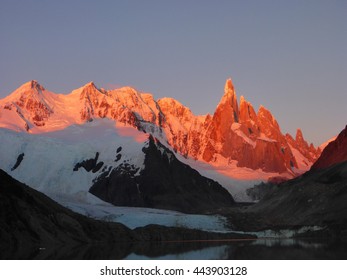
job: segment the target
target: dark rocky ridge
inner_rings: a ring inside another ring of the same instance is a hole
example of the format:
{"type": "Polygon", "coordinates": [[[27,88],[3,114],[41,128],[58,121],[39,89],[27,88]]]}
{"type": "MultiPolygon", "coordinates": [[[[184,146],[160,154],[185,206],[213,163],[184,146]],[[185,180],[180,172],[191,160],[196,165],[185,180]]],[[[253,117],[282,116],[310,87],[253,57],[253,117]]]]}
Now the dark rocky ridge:
{"type": "Polygon", "coordinates": [[[145,156],[145,168],[141,171],[139,176],[135,176],[136,171],[132,167],[123,164],[113,170],[110,174],[107,172],[98,177],[94,184],[90,189],[90,192],[103,200],[118,206],[127,206],[146,207],[164,209],[175,210],[187,213],[199,213],[213,209],[230,206],[235,203],[231,195],[218,183],[201,175],[189,166],[180,162],[172,152],[152,137],[150,137],[148,147],[143,149],[145,156]]]}
{"type": "Polygon", "coordinates": [[[261,213],[268,220],[269,224],[286,225],[308,225],[331,226],[342,226],[346,231],[347,227],[347,162],[345,162],[317,171],[311,171],[298,178],[286,182],[274,187],[259,203],[249,208],[249,210],[261,213]]]}
{"type": "Polygon", "coordinates": [[[347,161],[347,124],[345,128],[345,129],[340,132],[340,133],[335,140],[329,143],[323,151],[321,155],[311,168],[311,170],[315,170],[319,169],[326,168],[334,164],[340,163],[346,161],[347,161]]]}
{"type": "Polygon", "coordinates": [[[259,203],[245,208],[224,209],[224,214],[230,217],[231,222],[236,228],[249,231],[254,230],[284,228],[297,228],[303,226],[320,226],[323,228],[322,232],[331,236],[343,237],[347,237],[347,160],[344,159],[347,154],[347,131],[346,127],[339,135],[336,140],[330,143],[323,152],[321,156],[311,170],[299,177],[279,184],[263,184],[255,188],[252,193],[262,199],[259,203]]]}
{"type": "Polygon", "coordinates": [[[308,232],[302,236],[318,238],[347,238],[347,161],[322,170],[309,172],[302,176],[292,180],[276,185],[270,184],[267,189],[266,183],[262,185],[260,190],[264,196],[259,202],[252,205],[244,205],[220,209],[220,210],[213,213],[223,215],[228,218],[231,225],[235,230],[246,231],[278,230],[283,229],[296,230],[306,226],[319,226],[321,229],[315,232],[308,232]]]}
{"type": "Polygon", "coordinates": [[[128,242],[135,239],[133,233],[123,225],[115,223],[107,223],[100,221],[95,221],[66,209],[43,194],[17,181],[0,169],[0,247],[2,252],[7,247],[18,250],[26,251],[33,247],[58,246],[62,244],[73,244],[79,242],[87,243],[90,242],[128,242]]]}
{"type": "MultiPolygon", "coordinates": [[[[43,194],[17,181],[0,169],[0,259],[29,259],[34,258],[67,259],[84,259],[107,258],[102,248],[108,248],[107,252],[114,258],[123,258],[133,252],[140,252],[150,255],[152,249],[151,242],[194,240],[237,239],[242,238],[254,240],[255,236],[230,233],[223,234],[182,228],[168,228],[163,226],[151,225],[131,230],[121,224],[94,220],[66,209],[43,194]],[[43,252],[38,248],[44,248],[43,252]]],[[[193,248],[188,245],[180,251],[189,250],[193,248]]],[[[156,245],[162,249],[167,245],[156,245]]]]}

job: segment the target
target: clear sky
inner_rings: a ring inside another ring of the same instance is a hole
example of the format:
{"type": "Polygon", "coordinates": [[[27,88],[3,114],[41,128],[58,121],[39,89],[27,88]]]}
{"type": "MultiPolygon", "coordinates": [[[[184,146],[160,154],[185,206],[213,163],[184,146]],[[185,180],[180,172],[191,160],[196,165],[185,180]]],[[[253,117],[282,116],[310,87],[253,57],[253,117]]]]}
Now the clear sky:
{"type": "Polygon", "coordinates": [[[166,96],[175,98],[198,114],[213,113],[222,95],[225,81],[228,77],[232,77],[238,96],[243,95],[258,109],[260,104],[270,109],[280,124],[282,131],[294,134],[297,127],[301,127],[307,140],[319,144],[341,131],[347,123],[347,95],[346,91],[347,69],[347,1],[342,0],[286,1],[277,0],[269,1],[177,0],[173,1],[157,0],[122,1],[110,0],[91,1],[85,0],[34,1],[0,0],[0,98],[4,97],[25,82],[34,79],[53,92],[66,93],[93,80],[97,86],[106,88],[130,85],[141,91],[150,92],[157,98],[166,96]]]}

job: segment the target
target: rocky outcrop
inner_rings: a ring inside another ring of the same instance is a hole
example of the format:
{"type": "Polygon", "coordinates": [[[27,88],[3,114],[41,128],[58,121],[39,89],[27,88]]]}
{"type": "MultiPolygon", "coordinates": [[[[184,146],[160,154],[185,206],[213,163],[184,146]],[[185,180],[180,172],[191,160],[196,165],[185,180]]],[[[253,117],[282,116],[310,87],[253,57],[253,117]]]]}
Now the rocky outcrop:
{"type": "Polygon", "coordinates": [[[104,200],[118,206],[130,206],[145,207],[175,210],[187,213],[200,213],[209,210],[233,205],[234,201],[231,195],[221,186],[217,182],[202,176],[195,170],[179,161],[173,153],[154,138],[150,136],[148,147],[144,148],[145,157],[144,168],[140,171],[129,165],[123,164],[114,169],[109,173],[107,172],[99,176],[95,181],[90,190],[91,193],[104,200]]]}
{"type": "Polygon", "coordinates": [[[311,164],[315,162],[321,153],[321,151],[319,148],[315,148],[312,143],[308,144],[306,140],[304,138],[301,129],[297,129],[295,140],[294,139],[290,134],[286,134],[285,136],[288,143],[289,144],[295,149],[299,151],[311,164]]]}
{"type": "Polygon", "coordinates": [[[74,244],[82,242],[129,242],[134,240],[134,236],[130,230],[121,224],[113,223],[107,223],[90,219],[84,216],[75,213],[63,207],[43,194],[15,180],[0,169],[0,233],[1,239],[0,246],[3,253],[9,250],[15,250],[20,254],[25,251],[42,247],[58,246],[62,244],[74,244]]]}
{"type": "Polygon", "coordinates": [[[101,161],[98,162],[99,153],[97,152],[95,156],[95,158],[84,160],[78,163],[74,166],[73,171],[77,171],[82,167],[88,172],[93,171],[91,172],[95,173],[100,170],[104,163],[101,161]]]}
{"type": "Polygon", "coordinates": [[[11,171],[13,171],[17,169],[23,160],[24,159],[24,155],[26,154],[22,153],[18,155],[15,165],[11,168],[11,171]]]}
{"type": "Polygon", "coordinates": [[[344,130],[342,130],[335,140],[331,142],[326,146],[321,155],[318,159],[313,165],[311,169],[311,170],[315,170],[322,169],[332,166],[332,165],[347,161],[347,125],[344,130]]]}

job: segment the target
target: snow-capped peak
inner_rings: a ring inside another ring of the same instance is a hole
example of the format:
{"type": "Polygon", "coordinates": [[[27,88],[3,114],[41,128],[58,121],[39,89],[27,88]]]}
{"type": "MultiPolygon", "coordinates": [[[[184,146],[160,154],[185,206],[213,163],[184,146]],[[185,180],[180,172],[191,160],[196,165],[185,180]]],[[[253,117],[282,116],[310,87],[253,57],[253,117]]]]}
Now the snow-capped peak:
{"type": "Polygon", "coordinates": [[[17,102],[18,100],[22,98],[26,98],[30,96],[37,96],[42,95],[42,92],[46,89],[35,80],[32,80],[25,83],[21,86],[18,88],[8,96],[1,100],[5,103],[13,102],[17,102]]]}
{"type": "Polygon", "coordinates": [[[91,81],[87,83],[83,86],[86,87],[91,86],[95,87],[95,85],[93,81],[91,81]]]}
{"type": "Polygon", "coordinates": [[[19,89],[23,90],[26,89],[34,89],[38,90],[43,91],[46,89],[35,80],[30,80],[32,81],[29,81],[23,84],[19,89]]]}
{"type": "Polygon", "coordinates": [[[90,81],[80,88],[81,92],[90,91],[94,91],[101,92],[98,87],[97,87],[93,81],[90,81]]]}

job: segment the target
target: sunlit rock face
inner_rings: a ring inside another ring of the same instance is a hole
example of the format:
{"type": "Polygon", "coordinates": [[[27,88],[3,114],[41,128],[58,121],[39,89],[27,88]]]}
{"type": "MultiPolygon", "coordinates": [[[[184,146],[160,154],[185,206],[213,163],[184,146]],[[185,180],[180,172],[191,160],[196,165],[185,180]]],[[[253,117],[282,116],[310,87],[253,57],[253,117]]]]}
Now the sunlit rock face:
{"type": "Polygon", "coordinates": [[[326,146],[321,155],[318,159],[313,165],[311,169],[313,170],[322,169],[329,167],[335,164],[341,163],[345,161],[347,161],[347,125],[344,130],[342,130],[335,140],[331,142],[326,146]]]}
{"type": "Polygon", "coordinates": [[[45,123],[53,112],[53,111],[46,99],[48,95],[43,87],[35,81],[33,80],[24,84],[19,88],[11,95],[14,98],[12,103],[8,97],[3,100],[4,106],[2,107],[6,110],[15,112],[18,120],[24,128],[28,131],[31,126],[45,126],[45,123]]]}
{"type": "Polygon", "coordinates": [[[290,145],[296,149],[303,155],[312,163],[316,161],[319,156],[321,152],[320,150],[315,148],[312,143],[308,144],[306,140],[304,138],[301,129],[297,129],[295,140],[289,133],[285,135],[287,141],[290,145]]]}
{"type": "Polygon", "coordinates": [[[0,100],[0,126],[19,131],[26,131],[32,133],[42,133],[62,129],[75,124],[80,124],[102,118],[108,118],[135,127],[140,130],[151,134],[184,156],[207,162],[212,165],[221,166],[232,164],[253,169],[260,169],[266,172],[281,172],[300,173],[301,167],[308,169],[320,154],[320,150],[307,143],[303,137],[301,130],[298,130],[295,140],[290,134],[283,135],[277,121],[270,111],[263,106],[256,112],[251,103],[241,96],[239,103],[232,81],[228,79],[225,84],[223,94],[213,115],[195,116],[189,108],[172,98],[163,98],[156,101],[150,93],[142,93],[130,87],[124,87],[112,90],[107,90],[97,87],[92,81],[66,95],[49,92],[36,81],[31,81],[23,85],[6,98],[0,100]]]}
{"type": "Polygon", "coordinates": [[[252,169],[261,169],[268,172],[284,172],[298,167],[296,160],[276,120],[269,110],[261,105],[257,114],[251,103],[245,100],[243,96],[240,99],[240,109],[238,106],[236,94],[231,82],[231,80],[227,80],[225,88],[224,94],[217,108],[207,129],[203,143],[207,143],[202,155],[202,160],[213,163],[217,162],[220,156],[228,160],[236,160],[239,167],[248,167],[252,169]]]}

